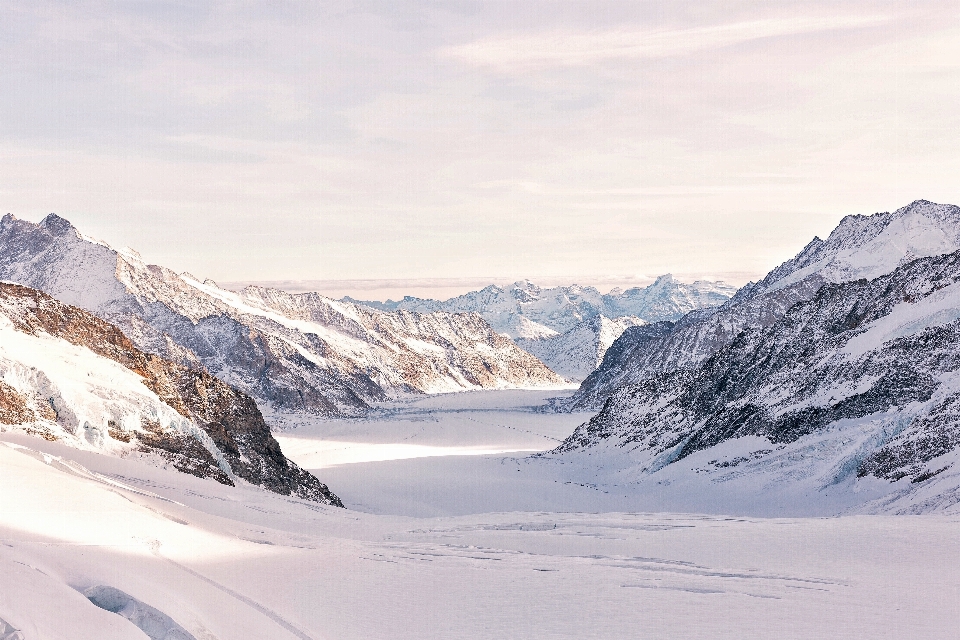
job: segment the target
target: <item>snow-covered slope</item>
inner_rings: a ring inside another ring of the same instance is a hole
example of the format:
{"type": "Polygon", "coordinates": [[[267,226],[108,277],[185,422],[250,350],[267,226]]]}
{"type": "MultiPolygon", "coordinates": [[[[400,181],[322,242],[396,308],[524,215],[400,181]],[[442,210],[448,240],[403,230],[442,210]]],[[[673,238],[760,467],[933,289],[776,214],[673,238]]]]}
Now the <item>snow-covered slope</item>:
{"type": "Polygon", "coordinates": [[[602,411],[568,438],[556,452],[575,457],[608,450],[610,459],[643,479],[688,473],[707,474],[719,483],[745,477],[780,488],[801,482],[813,492],[840,485],[850,491],[875,490],[878,480],[898,483],[896,489],[884,491],[884,510],[931,511],[960,502],[960,328],[960,251],[944,256],[914,260],[879,278],[824,286],[809,300],[793,305],[784,316],[763,329],[749,329],[697,366],[669,371],[620,388],[607,401],[602,411]]]}
{"type": "Polygon", "coordinates": [[[0,222],[0,278],[38,288],[69,304],[79,306],[119,326],[140,348],[186,365],[201,366],[253,396],[264,408],[279,411],[310,411],[328,414],[361,414],[371,403],[402,392],[427,393],[479,388],[548,387],[563,384],[562,378],[492,329],[478,315],[463,313],[384,312],[311,294],[293,295],[271,289],[249,288],[239,293],[223,290],[214,283],[145,263],[132,249],[116,250],[82,236],[65,220],[52,214],[36,225],[7,215],[0,222]]]}
{"type": "Polygon", "coordinates": [[[654,340],[638,345],[622,344],[620,358],[602,366],[583,382],[577,394],[556,404],[561,409],[598,411],[607,397],[623,386],[634,384],[652,375],[695,366],[729,343],[743,330],[767,328],[796,303],[812,298],[825,283],[876,277],[918,257],[936,256],[960,249],[960,208],[919,200],[894,212],[845,217],[825,242],[816,237],[800,254],[773,270],[761,282],[748,284],[720,307],[691,312],[681,319],[671,331],[654,340]]]}
{"type": "Polygon", "coordinates": [[[519,346],[536,356],[553,370],[571,380],[580,381],[587,377],[600,365],[607,350],[613,343],[627,328],[648,324],[640,318],[628,316],[611,319],[603,315],[598,315],[580,322],[564,333],[538,338],[520,338],[514,339],[519,346]]]}
{"type": "Polygon", "coordinates": [[[183,472],[233,485],[240,479],[280,493],[337,505],[340,501],[312,476],[285,459],[253,401],[203,371],[186,368],[140,351],[117,328],[78,308],[68,306],[36,290],[14,284],[0,283],[0,424],[4,430],[13,429],[49,440],[120,456],[143,454],[183,472]]]}
{"type": "Polygon", "coordinates": [[[624,317],[637,317],[647,322],[678,319],[689,311],[721,305],[735,293],[736,289],[722,282],[697,281],[691,284],[681,283],[667,273],[646,288],[616,289],[602,296],[596,288],[576,286],[542,288],[526,280],[516,282],[507,289],[494,285],[444,301],[406,297],[398,302],[360,302],[365,305],[385,310],[404,309],[425,312],[442,310],[450,312],[474,312],[480,314],[497,330],[514,338],[537,338],[569,331],[582,322],[599,315],[612,319],[624,317]]]}

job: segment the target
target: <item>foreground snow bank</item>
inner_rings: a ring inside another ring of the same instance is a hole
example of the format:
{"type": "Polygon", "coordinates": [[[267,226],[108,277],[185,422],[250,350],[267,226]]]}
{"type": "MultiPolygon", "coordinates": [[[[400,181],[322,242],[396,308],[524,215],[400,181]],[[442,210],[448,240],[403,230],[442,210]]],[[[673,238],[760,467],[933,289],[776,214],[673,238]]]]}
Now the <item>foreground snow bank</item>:
{"type": "Polygon", "coordinates": [[[104,584],[154,607],[197,639],[446,638],[669,638],[952,637],[960,620],[960,543],[958,518],[861,516],[823,519],[758,519],[676,514],[518,512],[421,519],[367,515],[243,487],[229,487],[128,460],[68,448],[57,443],[4,434],[44,450],[33,455],[0,444],[0,616],[27,638],[84,640],[143,639],[145,634],[127,619],[95,606],[82,592],[104,584]],[[45,464],[59,455],[64,465],[45,464]]]}

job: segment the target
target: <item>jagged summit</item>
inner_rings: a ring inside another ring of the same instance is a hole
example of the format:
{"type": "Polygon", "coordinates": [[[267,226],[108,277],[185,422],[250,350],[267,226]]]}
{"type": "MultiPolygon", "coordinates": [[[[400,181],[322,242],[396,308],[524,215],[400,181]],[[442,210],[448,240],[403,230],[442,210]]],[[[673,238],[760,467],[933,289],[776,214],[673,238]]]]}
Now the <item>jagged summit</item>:
{"type": "Polygon", "coordinates": [[[924,200],[918,200],[893,212],[845,216],[825,241],[816,237],[795,257],[776,268],[758,283],[743,288],[740,298],[784,287],[816,273],[830,282],[843,282],[863,278],[870,279],[889,272],[910,259],[946,254],[960,249],[960,207],[948,204],[939,204],[924,200]]]}
{"type": "Polygon", "coordinates": [[[695,366],[732,341],[742,330],[764,328],[779,320],[792,305],[811,298],[827,282],[837,283],[876,277],[918,258],[941,255],[960,249],[960,207],[919,200],[892,213],[886,212],[869,215],[846,216],[824,241],[816,237],[796,256],[777,267],[758,282],[746,285],[719,308],[692,312],[680,320],[670,333],[636,348],[606,369],[584,381],[577,393],[562,405],[570,409],[599,410],[608,396],[622,386],[636,383],[645,378],[670,370],[695,366]]]}
{"type": "Polygon", "coordinates": [[[65,235],[72,232],[76,233],[75,227],[67,220],[54,213],[50,213],[38,224],[55,236],[65,235]]]}

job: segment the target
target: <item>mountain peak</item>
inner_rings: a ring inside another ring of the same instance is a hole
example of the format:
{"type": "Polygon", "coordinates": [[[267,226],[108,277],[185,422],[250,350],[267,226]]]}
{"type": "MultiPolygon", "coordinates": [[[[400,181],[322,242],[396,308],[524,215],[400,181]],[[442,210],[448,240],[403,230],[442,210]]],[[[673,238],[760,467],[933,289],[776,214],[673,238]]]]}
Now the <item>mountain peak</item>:
{"type": "Polygon", "coordinates": [[[892,212],[882,212],[869,215],[846,215],[824,241],[814,238],[801,252],[766,275],[757,285],[743,289],[747,292],[738,299],[774,291],[815,274],[833,282],[843,282],[863,278],[871,279],[890,272],[903,262],[907,256],[928,257],[949,253],[960,249],[960,207],[923,200],[915,201],[892,212]]]}
{"type": "Polygon", "coordinates": [[[45,229],[54,236],[62,236],[72,232],[76,233],[75,227],[67,220],[54,213],[50,213],[40,222],[39,226],[45,229]]]}

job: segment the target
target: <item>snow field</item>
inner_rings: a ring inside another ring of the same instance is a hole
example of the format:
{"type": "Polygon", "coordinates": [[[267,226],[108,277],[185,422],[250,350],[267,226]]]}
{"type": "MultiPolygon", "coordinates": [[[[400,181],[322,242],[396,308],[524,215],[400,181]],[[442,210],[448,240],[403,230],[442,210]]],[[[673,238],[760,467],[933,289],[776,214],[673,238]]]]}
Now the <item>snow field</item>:
{"type": "Polygon", "coordinates": [[[95,585],[113,587],[162,612],[199,639],[258,638],[671,638],[952,637],[960,618],[959,519],[935,516],[760,519],[668,514],[512,512],[438,518],[378,516],[304,503],[247,487],[231,488],[177,473],[21,436],[18,441],[35,443],[50,456],[71,454],[92,472],[140,489],[134,492],[68,473],[18,449],[0,445],[0,615],[30,638],[79,640],[146,637],[124,618],[95,607],[79,592],[95,585]]]}

